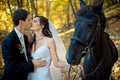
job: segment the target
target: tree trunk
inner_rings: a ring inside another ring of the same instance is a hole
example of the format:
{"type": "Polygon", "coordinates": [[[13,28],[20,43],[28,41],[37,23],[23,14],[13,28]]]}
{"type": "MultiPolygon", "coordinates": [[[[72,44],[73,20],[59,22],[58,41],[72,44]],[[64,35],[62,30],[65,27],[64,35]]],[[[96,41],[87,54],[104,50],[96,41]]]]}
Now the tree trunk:
{"type": "Polygon", "coordinates": [[[23,5],[23,0],[20,0],[20,6],[22,9],[23,5]]]}
{"type": "Polygon", "coordinates": [[[78,10],[79,9],[76,4],[77,4],[76,0],[74,0],[74,6],[75,10],[78,10]]]}
{"type": "Polygon", "coordinates": [[[22,4],[23,4],[22,0],[17,0],[18,8],[22,8],[22,4]]]}
{"type": "Polygon", "coordinates": [[[75,12],[74,8],[73,7],[72,2],[73,1],[69,0],[69,2],[71,6],[74,17],[77,18],[75,12]]]}
{"type": "Polygon", "coordinates": [[[12,15],[13,14],[11,9],[9,0],[7,0],[7,3],[10,11],[11,17],[12,15]]]}
{"type": "Polygon", "coordinates": [[[32,0],[30,0],[31,5],[32,9],[32,16],[38,15],[37,10],[35,7],[34,1],[32,0]]]}
{"type": "Polygon", "coordinates": [[[27,6],[26,6],[29,12],[29,0],[27,0],[27,6]]]}
{"type": "Polygon", "coordinates": [[[37,11],[38,14],[38,0],[36,0],[36,4],[35,4],[37,11]]]}
{"type": "Polygon", "coordinates": [[[69,15],[69,4],[68,2],[68,6],[67,9],[68,7],[67,12],[67,28],[70,28],[69,18],[70,20],[69,15]]]}
{"type": "Polygon", "coordinates": [[[46,15],[49,20],[49,16],[50,6],[50,1],[48,0],[46,2],[46,15]]]}

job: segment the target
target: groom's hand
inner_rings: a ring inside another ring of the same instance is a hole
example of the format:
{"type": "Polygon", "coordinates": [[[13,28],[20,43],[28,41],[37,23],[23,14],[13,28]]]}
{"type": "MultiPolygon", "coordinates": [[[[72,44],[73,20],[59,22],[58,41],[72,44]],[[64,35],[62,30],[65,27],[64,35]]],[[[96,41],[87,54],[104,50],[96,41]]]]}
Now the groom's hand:
{"type": "Polygon", "coordinates": [[[43,67],[48,63],[44,60],[39,59],[35,59],[32,61],[34,65],[34,67],[43,67]]]}

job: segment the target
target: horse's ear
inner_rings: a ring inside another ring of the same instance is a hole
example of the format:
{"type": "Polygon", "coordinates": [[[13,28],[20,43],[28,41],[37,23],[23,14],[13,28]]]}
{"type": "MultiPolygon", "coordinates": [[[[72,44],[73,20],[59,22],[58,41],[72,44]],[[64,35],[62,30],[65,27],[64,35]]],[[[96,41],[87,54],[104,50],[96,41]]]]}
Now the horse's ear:
{"type": "Polygon", "coordinates": [[[94,6],[95,11],[99,11],[102,10],[103,2],[100,3],[94,6]]]}
{"type": "Polygon", "coordinates": [[[86,4],[83,0],[82,0],[80,0],[80,6],[81,8],[87,5],[86,4]]]}

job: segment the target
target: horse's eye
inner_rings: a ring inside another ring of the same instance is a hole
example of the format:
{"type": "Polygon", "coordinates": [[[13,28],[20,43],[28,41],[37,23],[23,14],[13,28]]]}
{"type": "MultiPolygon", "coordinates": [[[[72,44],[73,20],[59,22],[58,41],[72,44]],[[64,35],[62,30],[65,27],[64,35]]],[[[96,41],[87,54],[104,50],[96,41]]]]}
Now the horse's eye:
{"type": "Polygon", "coordinates": [[[93,24],[88,24],[88,27],[91,27],[92,25],[93,24]]]}

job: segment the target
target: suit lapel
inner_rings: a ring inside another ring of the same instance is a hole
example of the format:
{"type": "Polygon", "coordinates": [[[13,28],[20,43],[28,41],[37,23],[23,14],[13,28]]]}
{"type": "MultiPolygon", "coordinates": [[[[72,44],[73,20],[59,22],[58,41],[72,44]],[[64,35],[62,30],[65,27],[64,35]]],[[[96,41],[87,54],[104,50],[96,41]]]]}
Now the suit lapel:
{"type": "Polygon", "coordinates": [[[14,29],[13,30],[11,33],[14,37],[16,41],[16,42],[21,44],[19,39],[14,29]]]}

